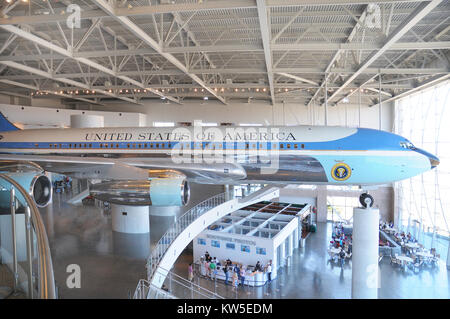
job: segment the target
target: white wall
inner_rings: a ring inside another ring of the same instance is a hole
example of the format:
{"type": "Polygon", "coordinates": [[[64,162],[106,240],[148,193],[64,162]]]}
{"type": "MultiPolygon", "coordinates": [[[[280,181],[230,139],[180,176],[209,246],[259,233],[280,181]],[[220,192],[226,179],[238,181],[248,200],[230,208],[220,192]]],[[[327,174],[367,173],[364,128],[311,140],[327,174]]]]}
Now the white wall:
{"type": "Polygon", "coordinates": [[[229,258],[231,261],[241,263],[245,265],[255,265],[258,260],[263,264],[265,264],[271,259],[273,259],[273,239],[270,239],[258,237],[253,237],[237,234],[231,234],[214,231],[205,230],[193,240],[194,261],[197,261],[208,251],[211,257],[215,257],[219,260],[225,260],[229,258]],[[262,248],[266,248],[266,255],[256,254],[256,247],[262,248]],[[218,240],[220,243],[220,248],[214,247],[211,246],[211,240],[218,240]],[[250,252],[245,252],[241,251],[241,245],[248,245],[250,248],[250,252]],[[226,248],[226,243],[235,243],[235,248],[234,250],[226,248]],[[198,245],[198,239],[201,238],[206,240],[206,245],[198,245]],[[251,242],[255,243],[240,243],[235,240],[241,240],[251,242]],[[225,239],[214,238],[215,237],[221,237],[225,239]]]}
{"type": "MultiPolygon", "coordinates": [[[[162,101],[143,101],[143,106],[118,103],[105,106],[93,106],[98,110],[106,110],[138,112],[147,114],[147,124],[152,125],[154,121],[181,122],[192,122],[199,119],[205,122],[257,123],[273,125],[288,125],[309,124],[324,125],[324,107],[308,107],[292,103],[284,105],[280,103],[273,106],[268,102],[254,101],[250,103],[232,102],[226,105],[216,101],[210,100],[208,101],[184,101],[182,105],[171,103],[167,104],[162,101]]],[[[355,104],[341,104],[335,107],[329,107],[328,117],[330,125],[346,125],[345,109],[347,108],[347,126],[358,126],[359,118],[359,106],[355,104]]],[[[370,107],[362,105],[361,110],[361,127],[378,128],[378,106],[370,107]]],[[[393,120],[393,110],[392,103],[388,103],[382,107],[382,129],[391,131],[393,120]]]]}
{"type": "Polygon", "coordinates": [[[129,126],[145,126],[146,122],[146,115],[138,113],[118,112],[86,111],[54,108],[34,107],[18,105],[0,104],[0,110],[10,121],[15,123],[24,124],[24,128],[41,128],[58,126],[57,127],[70,127],[70,115],[76,114],[95,115],[100,115],[104,117],[104,125],[108,127],[129,126]]]}
{"type": "MultiPolygon", "coordinates": [[[[269,101],[253,101],[249,103],[232,100],[227,106],[215,100],[203,101],[186,100],[182,105],[171,103],[167,103],[161,100],[142,101],[142,105],[118,102],[105,105],[94,105],[90,106],[91,111],[86,112],[104,111],[108,112],[141,113],[139,123],[143,126],[152,126],[154,121],[173,122],[192,122],[197,119],[206,122],[255,123],[270,125],[324,125],[324,108],[316,105],[308,107],[302,104],[288,103],[278,103],[272,106],[269,101]]],[[[359,106],[355,104],[340,104],[328,107],[328,125],[349,126],[357,127],[359,123],[359,106]]],[[[361,105],[361,127],[379,128],[379,106],[370,107],[361,105]]],[[[382,109],[382,129],[391,131],[393,126],[393,103],[384,103],[382,109]]],[[[39,98],[30,100],[32,106],[65,109],[61,103],[60,99],[46,99],[39,98]]],[[[0,95],[0,103],[11,104],[9,96],[0,95]]],[[[108,124],[105,116],[105,126],[127,126],[116,123],[108,124]]],[[[75,114],[79,114],[80,110],[66,110],[75,114]]]]}

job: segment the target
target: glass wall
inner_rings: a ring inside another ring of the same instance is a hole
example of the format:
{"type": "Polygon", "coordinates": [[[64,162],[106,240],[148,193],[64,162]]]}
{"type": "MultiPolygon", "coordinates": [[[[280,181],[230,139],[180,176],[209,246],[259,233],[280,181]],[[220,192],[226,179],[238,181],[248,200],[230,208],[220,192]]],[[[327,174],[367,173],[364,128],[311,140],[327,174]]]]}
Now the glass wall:
{"type": "Polygon", "coordinates": [[[358,197],[334,196],[327,196],[327,220],[334,221],[346,221],[351,222],[353,217],[353,207],[359,207],[359,201],[358,197]]]}
{"type": "Polygon", "coordinates": [[[435,169],[413,178],[397,183],[395,188],[396,192],[396,215],[399,226],[403,231],[408,231],[428,248],[435,247],[443,259],[447,257],[450,216],[450,80],[438,85],[396,101],[395,110],[395,132],[410,140],[415,146],[437,155],[440,159],[440,165],[435,169]],[[435,237],[432,232],[436,232],[435,237]]]}

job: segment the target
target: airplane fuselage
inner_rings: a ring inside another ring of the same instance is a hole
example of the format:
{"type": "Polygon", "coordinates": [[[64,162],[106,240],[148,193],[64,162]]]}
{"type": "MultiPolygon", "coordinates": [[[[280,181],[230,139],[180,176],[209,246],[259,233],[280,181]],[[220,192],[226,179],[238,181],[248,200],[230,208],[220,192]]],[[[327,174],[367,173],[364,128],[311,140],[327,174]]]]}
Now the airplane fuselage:
{"type": "Polygon", "coordinates": [[[161,128],[153,127],[114,128],[56,129],[22,130],[18,131],[0,132],[0,153],[63,156],[101,157],[121,158],[125,157],[162,158],[168,161],[180,161],[184,163],[237,163],[245,169],[247,177],[238,183],[290,183],[356,185],[373,185],[390,183],[420,174],[436,166],[440,162],[435,156],[412,146],[407,139],[392,133],[370,129],[356,128],[306,126],[294,127],[174,127],[161,128]]]}

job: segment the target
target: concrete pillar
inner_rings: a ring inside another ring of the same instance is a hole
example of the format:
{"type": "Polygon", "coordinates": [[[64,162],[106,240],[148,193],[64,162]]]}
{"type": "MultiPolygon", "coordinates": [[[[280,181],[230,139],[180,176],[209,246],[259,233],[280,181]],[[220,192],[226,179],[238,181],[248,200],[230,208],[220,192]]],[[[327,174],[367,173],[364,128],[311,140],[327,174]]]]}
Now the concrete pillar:
{"type": "Polygon", "coordinates": [[[293,235],[294,247],[294,249],[297,249],[299,245],[299,238],[298,236],[299,230],[298,228],[294,231],[293,235]]]}
{"type": "Polygon", "coordinates": [[[121,256],[138,260],[146,260],[150,253],[150,233],[138,234],[128,234],[120,232],[113,232],[112,235],[113,250],[115,255],[121,256]]]}
{"type": "Polygon", "coordinates": [[[104,127],[104,117],[99,115],[90,115],[80,114],[70,115],[70,122],[71,128],[87,128],[100,127],[104,127]]]}
{"type": "Polygon", "coordinates": [[[280,246],[280,258],[279,263],[280,267],[283,267],[285,264],[286,254],[286,250],[285,245],[286,247],[286,242],[284,241],[280,246]]]}
{"type": "Polygon", "coordinates": [[[276,278],[277,274],[277,270],[279,265],[278,263],[279,263],[277,255],[277,250],[275,247],[272,261],[272,279],[276,278]]]}
{"type": "Polygon", "coordinates": [[[226,184],[225,186],[224,184],[225,200],[227,201],[231,199],[230,189],[230,185],[226,184]]]}
{"type": "Polygon", "coordinates": [[[316,205],[317,209],[317,222],[326,222],[327,220],[327,190],[326,186],[320,185],[321,186],[317,186],[317,201],[316,205]]]}
{"type": "Polygon", "coordinates": [[[168,216],[176,216],[180,211],[180,207],[176,206],[149,206],[148,208],[150,216],[159,216],[163,217],[168,216]]]}
{"type": "Polygon", "coordinates": [[[354,208],[353,215],[352,256],[352,299],[377,299],[378,277],[378,253],[379,231],[379,210],[372,208],[354,208]]]}
{"type": "Polygon", "coordinates": [[[131,206],[111,204],[112,226],[112,230],[117,232],[128,233],[141,234],[150,232],[149,207],[147,206],[131,206]]]}
{"type": "Polygon", "coordinates": [[[288,239],[289,245],[288,255],[291,256],[293,255],[294,245],[294,236],[293,232],[290,236],[289,234],[287,241],[288,239]]]}

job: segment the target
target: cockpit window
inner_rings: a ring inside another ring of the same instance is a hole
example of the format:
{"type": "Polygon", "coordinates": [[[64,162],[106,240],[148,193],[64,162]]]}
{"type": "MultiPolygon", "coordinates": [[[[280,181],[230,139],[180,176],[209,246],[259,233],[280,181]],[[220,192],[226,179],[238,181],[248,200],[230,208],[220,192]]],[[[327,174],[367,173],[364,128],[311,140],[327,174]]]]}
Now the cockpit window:
{"type": "Polygon", "coordinates": [[[415,149],[414,145],[411,142],[405,141],[407,142],[400,142],[400,146],[406,149],[413,149],[411,150],[415,149]]]}

